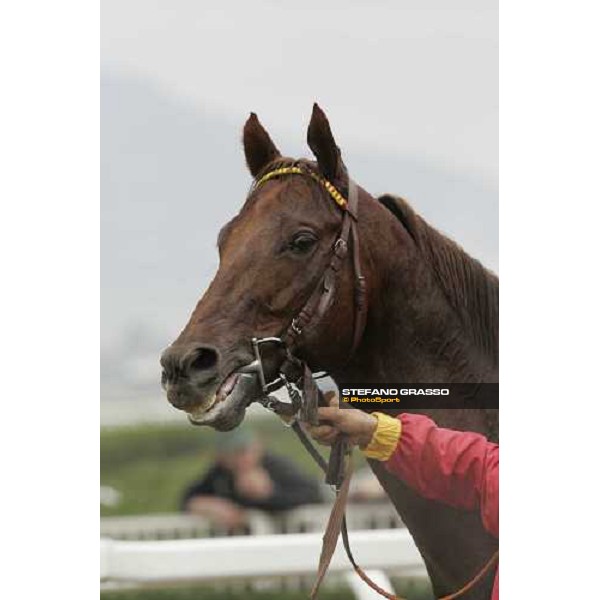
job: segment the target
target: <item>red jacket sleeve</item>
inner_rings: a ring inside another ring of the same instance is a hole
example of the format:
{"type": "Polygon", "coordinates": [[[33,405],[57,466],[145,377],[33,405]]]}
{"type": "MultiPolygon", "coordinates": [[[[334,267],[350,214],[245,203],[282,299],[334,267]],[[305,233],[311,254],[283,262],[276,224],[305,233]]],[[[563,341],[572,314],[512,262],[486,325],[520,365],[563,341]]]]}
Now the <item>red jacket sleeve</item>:
{"type": "Polygon", "coordinates": [[[479,509],[484,526],[489,533],[497,537],[499,521],[499,447],[481,435],[469,432],[461,432],[437,427],[433,421],[426,416],[406,413],[399,416],[401,427],[400,438],[394,451],[386,463],[386,468],[425,497],[457,507],[472,510],[479,509]]]}

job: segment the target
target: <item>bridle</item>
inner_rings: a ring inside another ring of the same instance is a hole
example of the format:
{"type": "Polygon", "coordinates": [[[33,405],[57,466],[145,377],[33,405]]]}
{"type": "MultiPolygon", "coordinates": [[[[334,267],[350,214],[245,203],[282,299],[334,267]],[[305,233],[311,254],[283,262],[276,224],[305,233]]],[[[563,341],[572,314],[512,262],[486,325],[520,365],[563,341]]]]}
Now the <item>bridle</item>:
{"type": "Polygon", "coordinates": [[[268,172],[257,180],[253,189],[255,190],[271,179],[288,175],[300,175],[311,178],[323,187],[343,214],[340,231],[333,245],[330,260],[311,295],[297,315],[292,320],[281,339],[288,348],[293,348],[299,338],[307,327],[322,319],[330,306],[335,296],[339,273],[349,250],[349,238],[353,238],[351,247],[355,287],[355,306],[354,329],[350,354],[352,356],[360,343],[366,322],[366,286],[361,267],[359,238],[357,226],[358,220],[358,188],[352,180],[348,179],[348,196],[347,200],[333,184],[317,173],[296,163],[292,166],[278,168],[268,172]]]}
{"type": "MultiPolygon", "coordinates": [[[[351,460],[352,447],[344,435],[338,435],[332,447],[328,462],[318,451],[300,426],[300,422],[319,425],[318,406],[326,404],[307,363],[296,355],[299,339],[308,327],[315,327],[325,316],[335,297],[340,271],[351,247],[354,281],[354,322],[351,348],[346,360],[346,364],[352,359],[363,336],[367,315],[366,282],[362,272],[358,231],[358,187],[349,177],[347,199],[331,182],[300,163],[290,165],[276,168],[259,177],[253,186],[252,192],[271,179],[292,175],[299,175],[311,178],[324,188],[342,212],[342,221],[339,233],[333,245],[330,259],[309,298],[281,335],[251,339],[255,360],[238,370],[240,374],[251,374],[258,378],[261,395],[258,402],[282,418],[290,426],[316,463],[326,474],[325,481],[333,487],[337,496],[324,535],[316,580],[311,593],[311,599],[316,598],[321,583],[326,573],[341,533],[344,549],[356,573],[375,591],[389,600],[404,600],[384,590],[371,580],[356,562],[350,548],[345,512],[352,469],[351,460]],[[279,368],[279,375],[267,382],[261,349],[265,346],[273,346],[283,351],[285,357],[279,368]],[[285,386],[291,402],[283,402],[271,393],[285,386]]],[[[451,600],[461,596],[475,585],[487,572],[497,558],[497,552],[472,580],[458,591],[439,600],[451,600]]]]}
{"type": "MultiPolygon", "coordinates": [[[[299,340],[307,328],[314,327],[323,320],[335,297],[340,272],[349,251],[351,251],[354,277],[354,319],[351,349],[346,358],[346,364],[351,360],[362,338],[366,323],[367,310],[365,277],[362,272],[358,231],[358,186],[348,177],[348,195],[347,199],[332,183],[299,161],[289,166],[274,168],[258,178],[254,184],[251,193],[270,180],[291,175],[298,175],[310,178],[316,182],[326,191],[342,214],[342,220],[339,232],[333,244],[329,260],[308,299],[279,337],[252,338],[254,361],[238,370],[242,373],[251,373],[258,377],[263,395],[257,400],[263,405],[288,421],[316,461],[316,451],[297,422],[298,419],[316,426],[319,422],[317,411],[321,395],[313,374],[305,361],[296,356],[299,340]],[[286,356],[279,367],[279,375],[267,383],[261,350],[266,345],[277,346],[286,356]],[[270,394],[285,385],[292,403],[282,402],[270,394]]],[[[326,482],[339,488],[344,480],[344,457],[348,449],[347,443],[342,439],[333,449],[327,472],[326,482]]]]}
{"type": "MultiPolygon", "coordinates": [[[[341,227],[332,248],[330,259],[310,296],[280,337],[254,338],[252,342],[254,354],[254,361],[239,371],[244,372],[253,372],[258,376],[263,396],[259,400],[264,406],[283,417],[287,417],[303,444],[317,461],[316,451],[296,421],[300,420],[316,426],[319,422],[317,410],[321,395],[311,371],[306,362],[294,354],[299,340],[306,328],[315,326],[324,318],[335,297],[340,271],[351,247],[354,281],[354,320],[351,350],[346,358],[346,364],[351,360],[361,340],[365,328],[367,311],[365,278],[362,272],[358,231],[358,187],[348,176],[348,195],[347,199],[332,183],[299,161],[289,166],[275,168],[258,178],[252,189],[252,193],[271,179],[292,175],[309,177],[320,185],[334,201],[337,208],[342,211],[341,227]],[[279,376],[270,382],[266,381],[261,349],[265,344],[274,344],[284,351],[285,358],[279,369],[279,376]],[[292,404],[282,402],[269,393],[285,385],[292,404]]],[[[348,450],[348,444],[341,437],[339,443],[333,447],[325,481],[339,489],[344,479],[344,457],[348,450]]]]}

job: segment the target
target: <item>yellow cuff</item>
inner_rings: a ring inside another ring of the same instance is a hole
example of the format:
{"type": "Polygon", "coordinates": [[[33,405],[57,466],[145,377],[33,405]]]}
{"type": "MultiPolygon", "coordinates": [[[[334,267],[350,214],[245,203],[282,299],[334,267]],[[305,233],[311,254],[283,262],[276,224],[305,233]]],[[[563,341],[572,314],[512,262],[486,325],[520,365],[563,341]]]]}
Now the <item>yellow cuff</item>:
{"type": "Polygon", "coordinates": [[[377,418],[377,427],[369,444],[363,451],[366,457],[382,461],[387,461],[394,451],[398,443],[401,433],[401,420],[382,413],[376,412],[371,414],[377,418]]]}

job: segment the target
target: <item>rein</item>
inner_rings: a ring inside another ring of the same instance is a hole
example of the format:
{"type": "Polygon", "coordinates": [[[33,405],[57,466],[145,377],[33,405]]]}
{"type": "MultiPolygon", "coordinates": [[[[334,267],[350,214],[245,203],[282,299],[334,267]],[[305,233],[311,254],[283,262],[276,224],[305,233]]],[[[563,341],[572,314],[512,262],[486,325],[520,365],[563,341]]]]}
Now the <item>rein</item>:
{"type": "MultiPolygon", "coordinates": [[[[258,377],[262,393],[259,403],[282,418],[294,432],[313,459],[325,474],[325,482],[333,487],[336,497],[324,535],[317,574],[310,598],[315,599],[333,556],[340,533],[346,554],[356,573],[372,589],[389,600],[405,600],[386,591],[372,581],[356,562],[351,551],[345,513],[352,470],[352,448],[345,435],[338,435],[332,447],[328,462],[320,453],[300,426],[301,421],[318,426],[318,406],[325,404],[322,393],[315,382],[315,377],[306,362],[294,355],[293,350],[306,328],[320,321],[330,307],[335,295],[339,272],[348,253],[350,236],[352,240],[352,259],[354,275],[354,301],[355,307],[352,345],[347,361],[352,358],[362,338],[366,323],[366,282],[361,270],[358,230],[358,190],[356,184],[349,178],[347,200],[333,184],[319,174],[296,165],[278,168],[268,172],[255,182],[253,190],[274,178],[289,175],[300,175],[309,177],[320,184],[343,212],[341,228],[333,247],[330,260],[311,295],[280,337],[252,338],[254,360],[238,371],[258,377]],[[261,350],[264,345],[272,345],[285,352],[285,358],[279,369],[279,375],[272,381],[266,381],[261,350]],[[291,402],[284,402],[270,394],[285,386],[291,402]]],[[[455,600],[473,587],[495,563],[498,557],[497,551],[484,567],[461,589],[438,600],[455,600]]]]}

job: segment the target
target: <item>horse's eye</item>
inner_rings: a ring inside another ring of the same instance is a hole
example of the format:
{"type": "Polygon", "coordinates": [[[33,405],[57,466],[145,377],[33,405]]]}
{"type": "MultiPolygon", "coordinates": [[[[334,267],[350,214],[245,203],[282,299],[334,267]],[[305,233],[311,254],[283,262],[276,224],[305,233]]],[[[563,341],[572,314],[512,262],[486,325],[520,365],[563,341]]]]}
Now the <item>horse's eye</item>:
{"type": "Polygon", "coordinates": [[[296,234],[289,244],[289,247],[291,251],[297,254],[305,254],[309,252],[311,248],[315,245],[317,241],[317,237],[313,234],[309,232],[303,232],[296,234]]]}

